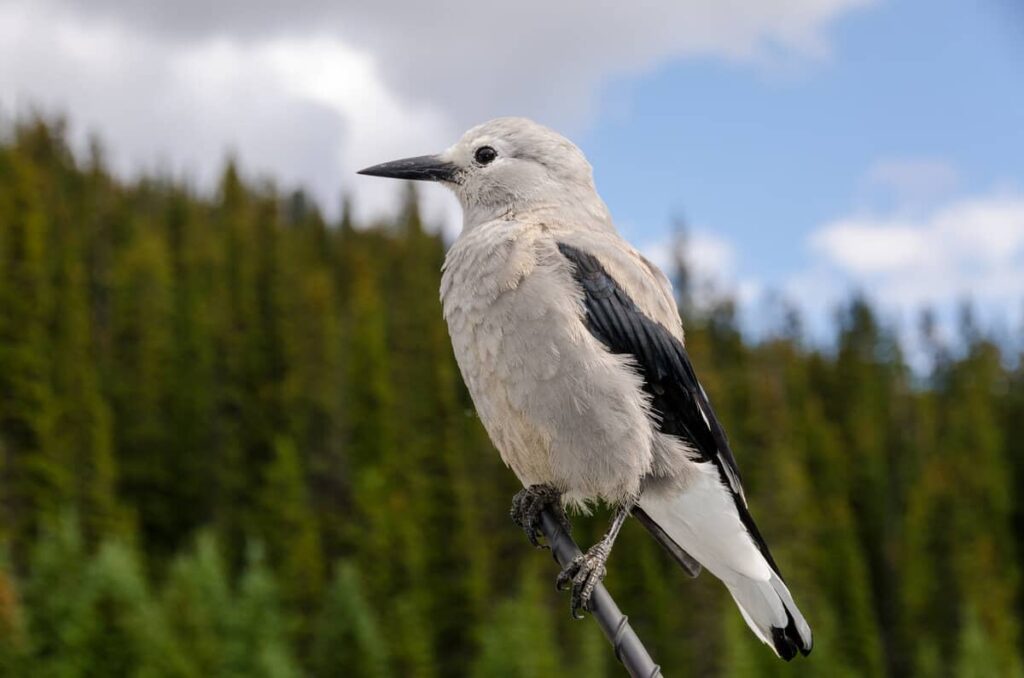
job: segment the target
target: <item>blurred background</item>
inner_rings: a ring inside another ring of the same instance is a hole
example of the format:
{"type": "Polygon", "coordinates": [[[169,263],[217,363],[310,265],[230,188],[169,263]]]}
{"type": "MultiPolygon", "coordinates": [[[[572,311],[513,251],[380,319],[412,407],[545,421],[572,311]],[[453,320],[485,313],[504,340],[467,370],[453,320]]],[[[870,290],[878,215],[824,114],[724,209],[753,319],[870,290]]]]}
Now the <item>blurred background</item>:
{"type": "MultiPolygon", "coordinates": [[[[567,598],[552,589],[557,567],[512,525],[507,510],[517,486],[480,427],[452,357],[437,298],[439,267],[461,223],[457,205],[439,186],[407,187],[353,175],[363,165],[445,149],[470,125],[498,115],[528,115],[578,141],[623,233],[674,278],[694,363],[734,444],[753,511],[816,635],[812,656],[784,665],[750,635],[722,586],[708,574],[691,581],[636,524],[626,525],[606,582],[668,676],[1024,676],[1022,562],[1024,517],[1024,6],[1014,0],[781,0],[710,2],[270,2],[0,0],[0,671],[10,676],[618,676],[622,671],[593,623],[569,621],[567,598]]],[[[603,532],[607,511],[576,519],[576,540],[587,546],[603,532]]]]}

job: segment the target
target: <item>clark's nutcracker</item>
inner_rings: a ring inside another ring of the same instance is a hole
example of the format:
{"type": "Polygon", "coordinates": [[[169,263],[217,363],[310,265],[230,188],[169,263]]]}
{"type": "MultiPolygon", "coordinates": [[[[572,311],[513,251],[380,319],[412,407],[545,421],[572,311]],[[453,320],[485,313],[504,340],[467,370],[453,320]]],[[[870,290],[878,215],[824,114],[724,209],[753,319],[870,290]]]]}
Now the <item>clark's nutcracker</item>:
{"type": "Polygon", "coordinates": [[[732,450],[684,347],[684,333],[668,278],[618,235],[606,206],[596,192],[589,163],[574,144],[546,127],[522,118],[499,118],[473,128],[444,153],[389,162],[360,171],[367,175],[440,182],[454,191],[464,211],[463,229],[445,258],[440,294],[457,362],[487,432],[503,458],[525,487],[514,499],[512,514],[536,546],[540,511],[551,505],[564,520],[564,507],[583,507],[600,499],[617,509],[606,536],[559,574],[559,587],[570,586],[573,616],[587,607],[623,522],[632,513],[693,577],[704,567],[725,583],[751,630],[785,660],[811,651],[812,635],[749,512],[732,450]]]}

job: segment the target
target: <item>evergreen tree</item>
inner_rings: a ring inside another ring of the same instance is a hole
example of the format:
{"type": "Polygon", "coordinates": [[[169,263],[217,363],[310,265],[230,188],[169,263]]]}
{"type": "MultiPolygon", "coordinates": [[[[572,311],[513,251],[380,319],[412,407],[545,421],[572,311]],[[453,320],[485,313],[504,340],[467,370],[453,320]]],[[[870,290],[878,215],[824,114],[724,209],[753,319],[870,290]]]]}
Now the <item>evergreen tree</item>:
{"type": "Polygon", "coordinates": [[[292,655],[288,642],[289,623],[281,608],[277,586],[272,574],[265,564],[260,546],[251,546],[248,553],[246,568],[241,578],[235,604],[235,621],[226,658],[226,675],[244,677],[287,678],[300,675],[300,670],[292,655]]]}
{"type": "Polygon", "coordinates": [[[148,585],[132,550],[121,542],[109,541],[103,544],[87,568],[82,594],[88,609],[88,620],[81,664],[83,674],[101,676],[188,676],[188,663],[172,640],[162,611],[151,596],[148,585]]]}
{"type": "Polygon", "coordinates": [[[166,543],[174,537],[178,509],[177,494],[173,489],[177,481],[170,442],[174,435],[166,419],[168,396],[167,391],[171,351],[169,327],[171,308],[171,271],[162,233],[139,222],[133,226],[112,272],[111,317],[111,373],[109,392],[116,424],[115,438],[122,490],[131,506],[136,508],[144,540],[151,544],[166,543]]]}
{"type": "Polygon", "coordinates": [[[47,244],[49,237],[44,195],[46,172],[32,161],[52,153],[52,132],[43,122],[19,127],[16,147],[0,153],[0,449],[4,453],[0,463],[0,497],[3,501],[4,519],[0,523],[4,538],[14,543],[13,557],[21,556],[40,522],[53,521],[72,493],[69,467],[53,440],[55,404],[48,367],[49,349],[47,326],[52,295],[46,274],[49,258],[47,244]]]}
{"type": "Polygon", "coordinates": [[[214,373],[215,281],[219,261],[214,230],[204,209],[181,189],[169,191],[160,216],[166,227],[166,239],[172,286],[168,320],[171,344],[168,359],[165,422],[168,434],[165,441],[166,467],[175,480],[163,489],[175,509],[172,519],[166,523],[162,541],[148,545],[155,552],[173,553],[180,549],[195,530],[207,523],[217,507],[217,476],[221,460],[218,453],[216,399],[219,392],[214,373]]]}
{"type": "Polygon", "coordinates": [[[160,599],[174,641],[180,648],[188,663],[187,676],[228,676],[232,651],[236,654],[241,651],[230,647],[236,636],[236,602],[217,542],[212,533],[204,532],[198,536],[192,550],[177,557],[170,568],[168,579],[161,592],[160,599]]]}
{"type": "Polygon", "coordinates": [[[345,674],[370,678],[381,678],[390,675],[387,643],[376,614],[363,594],[364,586],[356,568],[351,562],[341,561],[336,565],[333,579],[327,592],[317,626],[313,655],[313,670],[315,675],[324,677],[345,674]]]}
{"type": "Polygon", "coordinates": [[[472,675],[481,677],[498,676],[529,678],[535,676],[551,676],[560,674],[564,662],[555,639],[555,629],[545,603],[540,583],[543,573],[536,565],[538,559],[534,559],[524,568],[520,581],[519,591],[515,596],[500,603],[495,610],[492,618],[481,627],[481,652],[473,667],[472,675]]]}
{"type": "Polygon", "coordinates": [[[91,606],[87,591],[88,558],[77,519],[69,512],[50,522],[44,523],[39,539],[34,543],[29,560],[29,574],[24,586],[24,601],[27,612],[27,629],[30,646],[30,658],[33,676],[61,678],[82,675],[86,672],[91,630],[93,622],[91,606]]]}
{"type": "Polygon", "coordinates": [[[288,438],[280,438],[276,445],[275,459],[266,470],[264,490],[264,518],[261,523],[263,536],[268,546],[269,560],[282,581],[284,598],[307,617],[313,614],[322,592],[323,584],[323,569],[321,544],[317,523],[309,508],[304,476],[294,444],[288,438]]]}

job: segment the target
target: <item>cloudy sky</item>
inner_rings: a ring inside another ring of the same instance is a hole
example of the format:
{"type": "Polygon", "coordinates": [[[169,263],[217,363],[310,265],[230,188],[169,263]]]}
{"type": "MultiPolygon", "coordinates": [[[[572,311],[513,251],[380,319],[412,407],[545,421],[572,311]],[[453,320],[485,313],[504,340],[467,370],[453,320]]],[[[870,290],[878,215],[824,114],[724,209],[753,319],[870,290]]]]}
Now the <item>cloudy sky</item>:
{"type": "MultiPolygon", "coordinates": [[[[77,141],[99,133],[119,173],[169,169],[208,190],[230,150],[253,175],[273,177],[283,187],[305,186],[330,212],[344,192],[353,195],[361,215],[383,214],[393,207],[394,184],[353,175],[354,169],[381,161],[443,149],[474,123],[499,115],[529,115],[568,134],[588,153],[600,189],[625,235],[657,259],[669,260],[670,222],[682,216],[690,226],[690,257],[707,284],[739,295],[752,318],[773,290],[820,318],[852,288],[866,291],[898,319],[927,303],[951,316],[960,299],[970,298],[1005,331],[1019,330],[1024,308],[1024,6],[1017,0],[716,0],[637,1],[523,0],[517,3],[313,0],[0,0],[0,109],[7,117],[34,107],[68,114],[77,141]]],[[[458,209],[439,187],[423,188],[431,216],[457,231],[458,209]]]]}

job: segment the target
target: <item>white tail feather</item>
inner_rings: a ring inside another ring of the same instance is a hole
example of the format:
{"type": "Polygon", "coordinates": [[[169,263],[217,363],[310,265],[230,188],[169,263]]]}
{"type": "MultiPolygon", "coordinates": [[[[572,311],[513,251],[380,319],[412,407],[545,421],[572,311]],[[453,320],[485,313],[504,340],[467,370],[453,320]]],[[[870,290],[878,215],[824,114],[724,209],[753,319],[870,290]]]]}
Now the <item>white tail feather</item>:
{"type": "Polygon", "coordinates": [[[788,589],[762,552],[742,521],[732,494],[722,483],[715,466],[709,463],[697,465],[695,475],[684,491],[673,496],[655,495],[641,497],[640,506],[648,515],[677,545],[725,583],[750,629],[780,656],[789,660],[798,650],[805,654],[811,650],[812,638],[810,628],[794,602],[788,589]]]}

